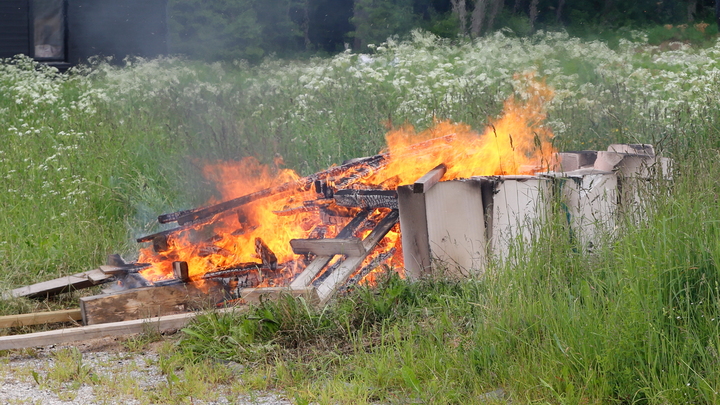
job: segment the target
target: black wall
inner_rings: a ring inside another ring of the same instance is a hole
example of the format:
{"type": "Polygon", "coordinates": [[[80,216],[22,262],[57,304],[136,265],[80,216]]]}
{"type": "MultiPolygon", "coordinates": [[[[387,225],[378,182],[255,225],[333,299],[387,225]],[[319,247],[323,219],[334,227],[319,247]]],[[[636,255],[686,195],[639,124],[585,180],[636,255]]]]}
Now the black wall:
{"type": "MultiPolygon", "coordinates": [[[[113,56],[117,62],[130,55],[152,58],[167,53],[167,0],[67,0],[67,26],[68,62],[72,64],[83,63],[93,55],[113,56]]],[[[0,0],[0,58],[7,58],[19,54],[32,56],[31,33],[32,23],[30,13],[30,0],[0,0]]]]}
{"type": "Polygon", "coordinates": [[[29,4],[28,0],[0,0],[0,58],[7,58],[19,54],[28,54],[30,42],[30,31],[28,17],[28,10],[29,4]]]}
{"type": "Polygon", "coordinates": [[[92,55],[113,56],[117,61],[129,55],[145,57],[154,57],[167,53],[167,0],[68,0],[68,24],[69,38],[68,45],[69,63],[83,62],[92,55]]]}

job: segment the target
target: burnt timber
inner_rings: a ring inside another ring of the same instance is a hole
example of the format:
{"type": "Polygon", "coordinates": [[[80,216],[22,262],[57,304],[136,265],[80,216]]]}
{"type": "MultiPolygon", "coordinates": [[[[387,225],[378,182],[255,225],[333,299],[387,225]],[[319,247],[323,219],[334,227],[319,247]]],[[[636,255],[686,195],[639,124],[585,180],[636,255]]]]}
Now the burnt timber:
{"type": "Polygon", "coordinates": [[[333,195],[337,205],[347,207],[356,207],[369,209],[382,208],[398,209],[397,192],[394,190],[366,190],[348,189],[338,191],[333,195]]]}
{"type": "Polygon", "coordinates": [[[300,190],[307,190],[314,185],[316,181],[332,179],[347,172],[347,171],[357,167],[368,165],[375,167],[381,167],[386,157],[385,153],[366,158],[343,165],[334,167],[301,179],[265,189],[211,206],[200,208],[187,210],[161,215],[158,218],[158,222],[163,223],[176,222],[181,225],[211,217],[239,207],[252,202],[272,196],[277,196],[289,191],[300,190]]]}

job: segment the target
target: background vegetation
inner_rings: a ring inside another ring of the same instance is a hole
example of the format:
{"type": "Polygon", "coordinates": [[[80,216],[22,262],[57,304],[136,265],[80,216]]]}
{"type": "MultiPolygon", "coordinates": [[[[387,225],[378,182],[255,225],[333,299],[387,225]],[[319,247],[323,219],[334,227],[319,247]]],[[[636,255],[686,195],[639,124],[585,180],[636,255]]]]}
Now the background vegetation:
{"type": "Polygon", "coordinates": [[[171,51],[202,59],[219,60],[245,59],[255,62],[266,55],[293,56],[340,52],[348,48],[362,52],[367,51],[367,45],[380,43],[392,36],[406,37],[412,29],[419,28],[444,38],[470,37],[477,38],[504,27],[517,35],[526,36],[538,30],[566,30],[570,33],[588,38],[611,38],[618,28],[635,29],[668,24],[686,26],[702,22],[715,26],[715,0],[644,0],[628,1],[598,0],[399,0],[228,0],[210,2],[198,0],[169,0],[171,51]]]}
{"type": "MultiPolygon", "coordinates": [[[[559,150],[606,148],[612,142],[649,142],[676,162],[674,182],[648,205],[648,221],[626,225],[608,245],[591,253],[576,249],[561,223],[548,225],[538,243],[516,259],[518,266],[493,268],[484,279],[453,282],[441,278],[411,284],[391,275],[375,290],[356,289],[321,312],[296,299],[269,303],[244,316],[208,314],[183,332],[181,342],[160,358],[171,391],[147,402],[191,402],[190,384],[213,383],[207,362],[239,362],[245,366],[238,374],[248,388],[282,388],[298,403],[476,403],[511,396],[513,403],[717,403],[719,388],[719,205],[720,47],[704,25],[688,25],[680,34],[699,36],[698,43],[653,41],[653,36],[678,27],[615,31],[612,41],[578,39],[564,32],[541,31],[524,38],[504,29],[475,39],[450,40],[424,31],[412,31],[406,40],[389,40],[371,47],[368,55],[347,50],[332,57],[295,61],[268,58],[253,66],[244,62],[204,63],[175,58],[131,61],[123,68],[100,62],[62,74],[20,57],[0,65],[0,283],[6,289],[98,266],[109,253],[119,252],[131,260],[137,249],[131,237],[154,231],[156,214],[200,205],[216,191],[199,176],[203,162],[254,156],[268,164],[278,152],[290,167],[305,175],[347,158],[377,153],[387,126],[409,123],[422,130],[438,119],[462,121],[481,129],[511,93],[521,97],[525,85],[516,73],[533,72],[556,90],[547,121],[559,150]]],[[[2,301],[0,312],[22,312],[30,303],[2,301]]]]}

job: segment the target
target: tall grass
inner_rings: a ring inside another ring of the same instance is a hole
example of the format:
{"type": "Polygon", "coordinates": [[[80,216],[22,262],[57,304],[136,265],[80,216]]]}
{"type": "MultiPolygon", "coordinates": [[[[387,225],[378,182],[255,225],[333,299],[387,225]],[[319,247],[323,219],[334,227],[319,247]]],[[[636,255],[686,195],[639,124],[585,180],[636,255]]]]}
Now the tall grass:
{"type": "MultiPolygon", "coordinates": [[[[353,157],[377,153],[388,125],[412,124],[423,130],[439,118],[464,121],[480,129],[508,95],[524,96],[518,73],[532,70],[556,89],[547,120],[560,150],[605,148],[611,142],[651,142],[677,162],[672,187],[656,191],[643,222],[628,221],[612,242],[587,253],[574,244],[561,220],[548,225],[538,243],[524,250],[511,267],[495,269],[479,280],[451,281],[440,278],[411,284],[391,275],[376,289],[357,289],[320,312],[298,299],[269,303],[244,316],[209,314],[187,329],[178,351],[188,359],[219,358],[247,362],[244,377],[250,386],[286,388],[297,401],[327,403],[475,403],[509,395],[516,403],[718,403],[718,253],[718,149],[720,47],[652,46],[642,31],[612,48],[599,41],[584,41],[559,33],[540,33],[525,40],[498,34],[472,42],[451,43],[417,31],[411,41],[379,44],[371,56],[344,53],[331,58],[297,62],[269,60],[256,67],[242,63],[209,65],[172,58],[132,61],[122,68],[99,62],[63,75],[21,58],[0,64],[0,250],[0,283],[5,289],[99,265],[108,253],[120,252],[130,259],[136,250],[131,237],[158,229],[154,219],[158,213],[200,205],[216,191],[200,174],[204,162],[254,156],[267,163],[280,153],[289,167],[306,174],[353,157]]],[[[22,304],[1,312],[21,310],[22,304]]]]}
{"type": "MultiPolygon", "coordinates": [[[[613,242],[588,253],[578,248],[560,219],[544,228],[540,241],[515,260],[520,263],[488,272],[481,280],[450,281],[442,278],[409,283],[391,274],[375,289],[358,288],[320,312],[291,297],[277,303],[266,303],[248,315],[219,318],[212,314],[189,327],[179,347],[195,354],[271,366],[270,386],[291,390],[301,402],[336,403],[483,403],[484,394],[499,392],[514,403],[717,403],[720,381],[718,372],[720,319],[718,268],[718,171],[713,163],[717,150],[702,153],[702,160],[679,162],[673,187],[648,205],[646,221],[629,223],[613,242]]],[[[267,373],[266,367],[248,368],[246,379],[257,370],[267,373]]]]}

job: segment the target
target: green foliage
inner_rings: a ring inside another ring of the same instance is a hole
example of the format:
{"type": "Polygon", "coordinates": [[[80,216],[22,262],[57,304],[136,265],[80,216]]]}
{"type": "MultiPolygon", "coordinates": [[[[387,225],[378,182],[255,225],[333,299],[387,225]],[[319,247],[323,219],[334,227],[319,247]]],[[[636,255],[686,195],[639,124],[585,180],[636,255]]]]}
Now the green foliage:
{"type": "Polygon", "coordinates": [[[257,61],[268,53],[296,51],[301,43],[302,35],[299,30],[299,24],[291,18],[293,0],[276,0],[268,1],[246,0],[226,0],[209,2],[197,0],[172,0],[169,4],[170,27],[172,52],[181,53],[205,60],[223,60],[246,59],[252,61],[257,61]]]}
{"type": "Polygon", "coordinates": [[[655,45],[666,44],[670,42],[680,42],[691,43],[704,46],[711,46],[715,44],[718,32],[717,26],[701,22],[696,24],[669,25],[653,27],[647,30],[648,36],[648,43],[655,45]]]}
{"type": "MultiPolygon", "coordinates": [[[[267,60],[258,65],[189,62],[179,59],[132,61],[124,69],[101,62],[64,75],[21,58],[0,65],[0,171],[0,219],[0,257],[3,286],[12,287],[86,269],[103,261],[109,252],[136,253],[131,237],[155,229],[155,214],[203,204],[215,190],[199,173],[203,163],[252,156],[268,164],[277,152],[298,172],[310,173],[350,158],[375,153],[382,148],[386,122],[409,123],[425,130],[437,119],[464,121],[481,131],[489,116],[497,116],[509,94],[524,95],[515,73],[533,69],[555,89],[546,124],[554,130],[559,150],[600,149],[614,142],[650,142],[676,162],[672,187],[658,187],[648,196],[647,217],[640,223],[629,221],[609,244],[586,253],[571,239],[561,218],[555,218],[532,247],[526,246],[511,267],[493,269],[481,280],[428,280],[412,283],[390,275],[376,288],[356,288],[322,311],[294,297],[265,303],[246,314],[207,314],[184,330],[182,342],[158,360],[167,381],[149,396],[152,402],[185,402],[217,381],[231,379],[217,369],[213,359],[243,363],[242,380],[247,388],[285,388],[302,403],[472,403],[501,387],[515,402],[586,403],[717,403],[720,302],[718,286],[720,173],[715,163],[720,145],[720,88],[715,76],[720,53],[717,48],[651,46],[645,32],[619,31],[615,48],[602,41],[583,41],[563,33],[542,32],[528,38],[498,33],[471,41],[449,41],[416,30],[410,40],[378,44],[372,57],[345,52],[332,58],[293,62],[267,60]]],[[[39,383],[94,384],[92,371],[77,357],[63,352],[66,374],[34,375],[39,383]]],[[[26,311],[27,301],[12,301],[0,306],[6,313],[26,311]]],[[[138,351],[157,336],[147,335],[125,344],[138,351]]]]}
{"type": "Polygon", "coordinates": [[[397,35],[401,36],[411,31],[415,26],[417,22],[417,18],[413,13],[412,4],[412,0],[356,0],[354,7],[354,14],[351,21],[355,27],[355,31],[351,34],[356,40],[356,48],[359,50],[364,50],[366,45],[371,44],[378,44],[384,42],[387,38],[397,35]]]}

